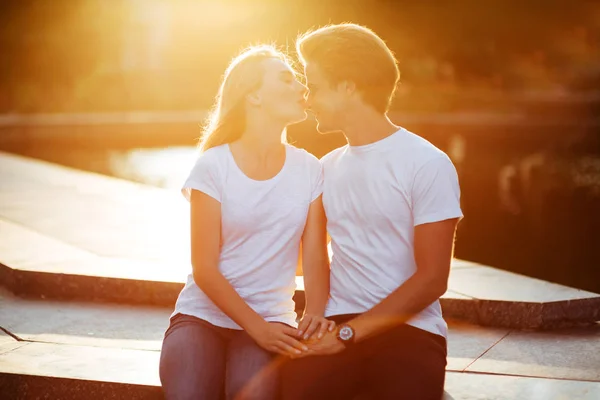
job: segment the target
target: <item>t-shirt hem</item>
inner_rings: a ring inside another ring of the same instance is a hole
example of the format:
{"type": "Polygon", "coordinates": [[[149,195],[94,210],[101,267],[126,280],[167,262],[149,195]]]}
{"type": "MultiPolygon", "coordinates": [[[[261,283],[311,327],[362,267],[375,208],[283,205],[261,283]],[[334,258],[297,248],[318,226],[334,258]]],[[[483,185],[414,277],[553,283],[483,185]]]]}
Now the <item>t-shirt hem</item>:
{"type": "Polygon", "coordinates": [[[429,329],[421,324],[417,321],[409,321],[405,323],[417,329],[419,329],[425,331],[429,333],[437,335],[444,338],[445,339],[447,339],[447,334],[436,329],[429,329]]]}
{"type": "MultiPolygon", "coordinates": [[[[188,312],[181,310],[176,309],[172,313],[169,318],[171,319],[178,314],[183,314],[195,317],[203,320],[215,326],[228,329],[243,330],[243,328],[237,324],[232,320],[228,318],[223,318],[219,316],[215,316],[203,313],[198,313],[188,312]]],[[[298,324],[294,317],[287,319],[283,316],[279,317],[269,317],[265,318],[265,321],[270,322],[280,322],[291,326],[297,329],[298,324]]]]}
{"type": "Polygon", "coordinates": [[[189,181],[183,186],[181,190],[182,194],[186,199],[187,201],[191,201],[191,190],[197,190],[202,192],[206,194],[216,200],[221,202],[219,194],[213,190],[202,184],[198,182],[193,181],[189,181]]]}
{"type": "Polygon", "coordinates": [[[311,203],[315,201],[317,199],[323,194],[323,191],[322,190],[320,191],[316,194],[311,197],[311,201],[310,201],[311,203]]]}
{"type": "Polygon", "coordinates": [[[219,316],[212,315],[208,313],[204,313],[192,312],[185,310],[179,309],[175,309],[172,314],[170,318],[172,318],[178,314],[183,314],[195,317],[203,320],[215,326],[223,328],[238,330],[244,329],[238,325],[230,319],[225,319],[219,316]]]}
{"type": "MultiPolygon", "coordinates": [[[[425,326],[426,324],[422,321],[417,318],[413,318],[413,319],[406,322],[406,324],[418,329],[434,334],[447,339],[447,331],[442,331],[433,327],[425,326]]],[[[352,310],[326,310],[324,317],[329,318],[344,315],[349,315],[353,314],[360,315],[369,310],[360,311],[352,310]]],[[[442,316],[441,320],[442,320],[445,325],[446,323],[442,316]]]]}

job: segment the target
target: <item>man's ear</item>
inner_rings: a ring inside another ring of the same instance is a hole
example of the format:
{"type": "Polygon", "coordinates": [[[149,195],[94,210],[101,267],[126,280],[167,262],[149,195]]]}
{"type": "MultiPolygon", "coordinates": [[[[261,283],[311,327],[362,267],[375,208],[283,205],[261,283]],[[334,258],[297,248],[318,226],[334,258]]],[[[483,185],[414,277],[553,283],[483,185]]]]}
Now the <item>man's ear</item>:
{"type": "Polygon", "coordinates": [[[350,96],[356,92],[356,86],[354,82],[352,81],[341,81],[339,85],[341,86],[337,87],[342,90],[347,96],[350,96]]]}

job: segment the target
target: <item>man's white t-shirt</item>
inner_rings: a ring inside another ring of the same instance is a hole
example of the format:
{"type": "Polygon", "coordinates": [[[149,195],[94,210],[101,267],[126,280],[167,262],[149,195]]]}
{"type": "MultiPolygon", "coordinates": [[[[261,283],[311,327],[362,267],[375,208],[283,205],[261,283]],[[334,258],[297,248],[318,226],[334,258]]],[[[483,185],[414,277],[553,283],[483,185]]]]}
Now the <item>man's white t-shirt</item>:
{"type": "MultiPolygon", "coordinates": [[[[323,182],[320,162],[317,158],[302,149],[286,145],[286,159],[283,167],[277,175],[269,180],[257,181],[246,176],[237,165],[227,144],[207,150],[199,157],[182,189],[184,196],[189,200],[192,189],[206,193],[221,203],[221,246],[219,270],[247,304],[267,321],[275,321],[297,326],[293,296],[296,288],[295,276],[299,255],[299,247],[310,204],[321,195],[323,182]]],[[[197,285],[190,272],[185,286],[178,298],[173,315],[181,313],[201,318],[217,326],[234,329],[242,328],[219,309],[197,285]]]]}
{"type": "MultiPolygon", "coordinates": [[[[463,216],[460,206],[460,191],[456,170],[447,155],[429,142],[402,128],[393,134],[377,142],[362,146],[346,146],[336,149],[322,158],[324,179],[323,200],[328,221],[327,229],[330,236],[333,256],[331,266],[330,298],[326,308],[326,316],[362,313],[374,307],[412,276],[416,270],[414,254],[414,226],[463,216]]],[[[409,325],[446,337],[447,325],[443,318],[439,301],[435,301],[409,321],[409,325]]]]}

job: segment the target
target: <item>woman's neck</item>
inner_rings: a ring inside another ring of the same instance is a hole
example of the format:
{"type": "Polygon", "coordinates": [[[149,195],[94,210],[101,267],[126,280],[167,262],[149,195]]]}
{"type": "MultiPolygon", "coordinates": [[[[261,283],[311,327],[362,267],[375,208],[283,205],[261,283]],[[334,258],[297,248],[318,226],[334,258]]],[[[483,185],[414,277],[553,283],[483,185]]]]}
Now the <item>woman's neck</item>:
{"type": "Polygon", "coordinates": [[[256,121],[249,120],[251,121],[247,121],[247,127],[239,140],[236,141],[240,147],[251,152],[259,157],[259,158],[268,157],[273,154],[279,154],[283,145],[282,140],[282,135],[285,127],[280,124],[267,123],[267,121],[254,120],[256,121]]]}

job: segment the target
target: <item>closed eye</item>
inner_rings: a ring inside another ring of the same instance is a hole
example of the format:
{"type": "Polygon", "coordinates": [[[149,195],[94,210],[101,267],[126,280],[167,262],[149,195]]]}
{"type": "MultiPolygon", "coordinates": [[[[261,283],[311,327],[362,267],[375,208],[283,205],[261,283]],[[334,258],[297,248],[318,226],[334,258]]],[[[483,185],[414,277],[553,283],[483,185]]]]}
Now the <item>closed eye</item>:
{"type": "Polygon", "coordinates": [[[282,71],[280,74],[280,79],[284,82],[288,84],[290,84],[294,82],[295,80],[295,76],[289,71],[282,71]]]}

